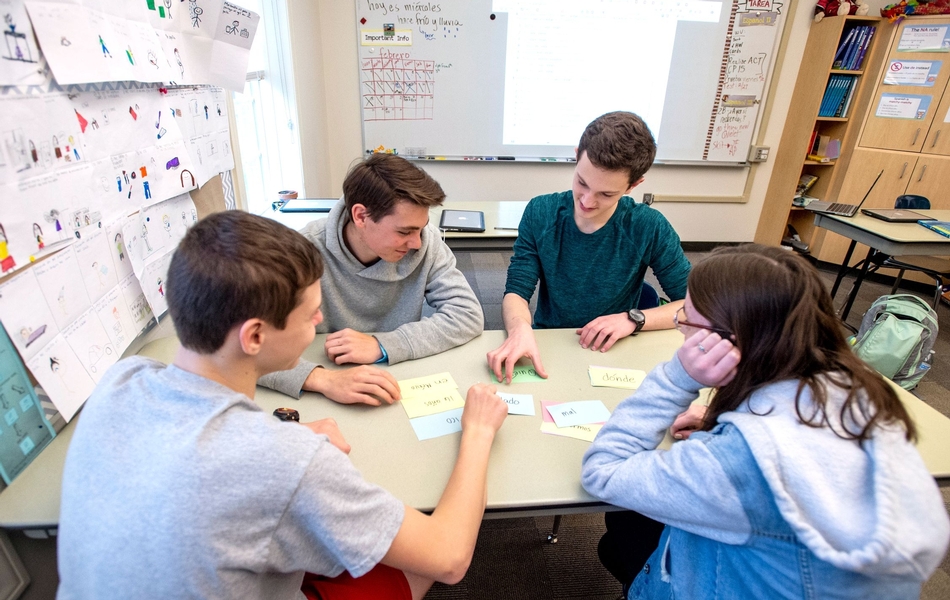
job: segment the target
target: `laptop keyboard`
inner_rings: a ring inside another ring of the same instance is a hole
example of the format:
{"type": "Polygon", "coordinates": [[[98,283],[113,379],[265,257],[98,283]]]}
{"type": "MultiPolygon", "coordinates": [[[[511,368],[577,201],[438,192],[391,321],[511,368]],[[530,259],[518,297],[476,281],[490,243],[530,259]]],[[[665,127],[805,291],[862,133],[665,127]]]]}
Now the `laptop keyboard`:
{"type": "Polygon", "coordinates": [[[857,210],[857,206],[843,203],[832,203],[828,208],[821,211],[822,212],[828,213],[840,216],[853,216],[857,210]]]}

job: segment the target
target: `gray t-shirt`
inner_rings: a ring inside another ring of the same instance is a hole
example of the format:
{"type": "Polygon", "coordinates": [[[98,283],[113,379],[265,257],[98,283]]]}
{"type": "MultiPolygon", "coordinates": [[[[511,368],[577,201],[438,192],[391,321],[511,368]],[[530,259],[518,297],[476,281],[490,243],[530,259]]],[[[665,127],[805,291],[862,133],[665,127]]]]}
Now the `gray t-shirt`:
{"type": "Polygon", "coordinates": [[[58,598],[302,598],[299,588],[305,571],[333,577],[347,570],[357,578],[372,569],[387,552],[404,519],[404,505],[386,491],[363,480],[346,455],[321,436],[296,423],[283,423],[260,409],[251,399],[206,378],[140,356],[120,361],[107,372],[81,413],[65,464],[58,544],[60,580],[58,598]]]}

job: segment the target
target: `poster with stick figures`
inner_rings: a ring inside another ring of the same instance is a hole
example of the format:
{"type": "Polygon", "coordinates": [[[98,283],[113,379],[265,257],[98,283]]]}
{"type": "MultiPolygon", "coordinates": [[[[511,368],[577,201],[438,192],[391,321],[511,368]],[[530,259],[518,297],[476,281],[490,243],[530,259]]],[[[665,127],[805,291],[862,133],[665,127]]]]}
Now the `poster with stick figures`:
{"type": "Polygon", "coordinates": [[[33,30],[27,15],[23,0],[0,0],[0,15],[3,21],[3,43],[0,47],[0,85],[38,85],[44,82],[46,68],[33,34],[33,30]]]}
{"type": "Polygon", "coordinates": [[[59,333],[59,328],[47,304],[33,269],[28,269],[0,284],[0,317],[21,356],[26,360],[33,356],[59,333]]]}
{"type": "Polygon", "coordinates": [[[107,332],[100,321],[95,309],[91,308],[63,330],[63,336],[76,355],[90,377],[98,383],[107,369],[118,360],[119,354],[111,341],[107,332]]]}
{"type": "Polygon", "coordinates": [[[94,303],[94,309],[110,340],[119,355],[123,353],[140,331],[135,325],[128,307],[122,295],[118,286],[108,291],[104,296],[94,303]]]}
{"type": "Polygon", "coordinates": [[[109,290],[115,287],[118,282],[109,246],[106,232],[102,230],[97,230],[92,234],[74,243],[74,248],[81,272],[90,300],[94,302],[100,298],[109,290]]]}
{"type": "Polygon", "coordinates": [[[61,330],[77,318],[92,305],[81,274],[82,270],[73,249],[69,248],[37,264],[33,268],[49,309],[61,330]]]}
{"type": "Polygon", "coordinates": [[[27,362],[28,367],[65,420],[69,422],[94,389],[95,383],[61,333],[55,337],[52,342],[45,347],[27,362]]]}

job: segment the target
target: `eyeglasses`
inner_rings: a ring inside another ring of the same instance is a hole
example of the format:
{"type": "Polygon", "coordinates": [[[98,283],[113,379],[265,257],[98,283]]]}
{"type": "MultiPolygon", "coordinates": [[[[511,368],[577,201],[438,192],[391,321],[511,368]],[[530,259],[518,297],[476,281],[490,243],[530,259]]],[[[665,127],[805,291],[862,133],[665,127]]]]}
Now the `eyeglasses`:
{"type": "Polygon", "coordinates": [[[702,325],[685,321],[685,307],[680,307],[675,313],[673,318],[675,327],[682,332],[682,327],[686,326],[709,331],[718,334],[724,339],[733,339],[733,334],[726,330],[706,325],[702,325]],[[678,317],[681,311],[683,314],[684,318],[678,317]]]}

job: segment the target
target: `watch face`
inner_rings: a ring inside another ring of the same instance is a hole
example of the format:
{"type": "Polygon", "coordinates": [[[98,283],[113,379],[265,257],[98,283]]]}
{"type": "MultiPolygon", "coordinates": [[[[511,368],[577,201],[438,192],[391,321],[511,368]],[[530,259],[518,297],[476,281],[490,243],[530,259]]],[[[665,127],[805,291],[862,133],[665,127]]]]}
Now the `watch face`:
{"type": "Polygon", "coordinates": [[[643,313],[638,309],[630,309],[627,314],[629,319],[635,323],[635,329],[634,333],[637,333],[644,326],[645,322],[645,317],[643,313]]]}

